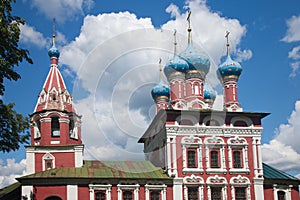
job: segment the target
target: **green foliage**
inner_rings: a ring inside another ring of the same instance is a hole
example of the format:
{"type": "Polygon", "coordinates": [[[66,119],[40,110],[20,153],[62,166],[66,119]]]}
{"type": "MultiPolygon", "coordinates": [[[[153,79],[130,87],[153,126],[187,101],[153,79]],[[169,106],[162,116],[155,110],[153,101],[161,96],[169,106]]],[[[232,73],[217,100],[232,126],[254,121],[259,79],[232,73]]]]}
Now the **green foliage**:
{"type": "MultiPolygon", "coordinates": [[[[15,67],[24,60],[31,64],[33,63],[31,58],[29,56],[29,51],[25,49],[19,48],[18,44],[20,37],[20,30],[19,26],[25,24],[25,20],[17,16],[11,15],[12,9],[11,3],[17,0],[0,0],[0,69],[0,96],[4,95],[5,88],[4,79],[16,81],[21,78],[19,74],[15,71],[15,67]]],[[[25,131],[29,126],[27,117],[23,117],[22,115],[17,113],[13,108],[14,104],[12,103],[6,105],[1,99],[0,101],[0,151],[4,152],[8,152],[12,150],[17,150],[21,143],[26,143],[29,137],[28,133],[25,133],[25,131]]]]}

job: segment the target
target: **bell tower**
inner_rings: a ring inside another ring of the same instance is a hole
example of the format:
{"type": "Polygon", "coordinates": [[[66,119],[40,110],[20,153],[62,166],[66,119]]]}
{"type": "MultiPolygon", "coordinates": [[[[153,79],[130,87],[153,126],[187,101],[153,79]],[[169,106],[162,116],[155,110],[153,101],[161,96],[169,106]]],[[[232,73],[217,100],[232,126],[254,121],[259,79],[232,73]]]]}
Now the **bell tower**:
{"type": "Polygon", "coordinates": [[[29,174],[53,168],[70,167],[81,167],[83,163],[83,146],[81,138],[81,116],[77,114],[74,108],[72,95],[68,92],[62,76],[58,68],[58,60],[60,53],[55,44],[55,35],[54,24],[53,24],[52,47],[49,49],[48,54],[50,58],[50,70],[38,98],[34,111],[30,116],[30,121],[31,145],[26,147],[27,173],[29,174]]]}

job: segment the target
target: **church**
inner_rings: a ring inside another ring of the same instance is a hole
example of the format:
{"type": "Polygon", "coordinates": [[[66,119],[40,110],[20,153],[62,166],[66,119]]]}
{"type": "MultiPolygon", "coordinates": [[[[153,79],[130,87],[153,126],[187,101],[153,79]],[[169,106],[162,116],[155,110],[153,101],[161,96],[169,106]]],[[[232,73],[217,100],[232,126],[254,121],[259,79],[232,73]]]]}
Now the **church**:
{"type": "Polygon", "coordinates": [[[187,48],[182,52],[177,53],[176,46],[176,31],[174,35],[174,55],[160,70],[160,82],[152,89],[151,94],[156,105],[156,115],[146,131],[137,142],[144,144],[145,161],[116,161],[84,160],[84,145],[81,138],[86,136],[81,132],[81,115],[74,109],[72,96],[68,91],[58,67],[59,51],[55,45],[55,33],[52,38],[52,46],[48,52],[50,59],[50,70],[39,94],[35,108],[30,117],[30,124],[31,142],[26,148],[27,175],[17,178],[18,182],[0,190],[0,199],[55,200],[265,200],[300,200],[299,191],[300,180],[288,174],[262,162],[261,148],[262,120],[270,113],[252,112],[244,112],[238,100],[238,81],[242,71],[241,65],[232,59],[230,53],[229,32],[226,33],[226,42],[227,53],[225,61],[220,64],[216,72],[223,87],[224,105],[222,111],[212,109],[216,94],[209,89],[206,82],[206,76],[210,69],[211,61],[207,55],[193,44],[189,11],[188,20],[187,48]],[[169,83],[164,83],[162,78],[163,72],[169,83]]]}

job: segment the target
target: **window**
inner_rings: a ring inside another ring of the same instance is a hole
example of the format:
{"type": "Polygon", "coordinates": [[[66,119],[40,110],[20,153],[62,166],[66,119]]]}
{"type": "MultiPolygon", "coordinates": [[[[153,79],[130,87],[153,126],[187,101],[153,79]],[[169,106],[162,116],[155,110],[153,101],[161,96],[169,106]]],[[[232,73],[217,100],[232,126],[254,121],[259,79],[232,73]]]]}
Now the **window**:
{"type": "Polygon", "coordinates": [[[235,127],[248,127],[248,125],[245,121],[239,120],[238,122],[237,120],[234,124],[235,127]]]}
{"type": "Polygon", "coordinates": [[[236,168],[242,168],[242,167],[241,152],[239,151],[234,151],[233,154],[233,167],[236,168]]]}
{"type": "Polygon", "coordinates": [[[196,168],[196,152],[194,150],[190,150],[186,153],[188,154],[188,168],[196,168]]]}
{"type": "Polygon", "coordinates": [[[105,200],[106,198],[105,199],[106,196],[104,192],[96,192],[95,196],[95,200],[105,200]]]}
{"type": "Polygon", "coordinates": [[[160,192],[158,191],[151,191],[150,200],[160,200],[160,192]]]}
{"type": "Polygon", "coordinates": [[[211,200],[222,200],[222,187],[211,187],[211,200]]]}
{"type": "Polygon", "coordinates": [[[199,199],[198,196],[198,187],[188,187],[188,200],[198,200],[199,199]]]}
{"type": "Polygon", "coordinates": [[[132,191],[124,191],[123,194],[123,200],[133,200],[133,196],[132,191]]]}
{"type": "Polygon", "coordinates": [[[69,133],[71,137],[73,134],[74,125],[74,121],[73,118],[70,118],[69,125],[69,133]]]}
{"type": "Polygon", "coordinates": [[[219,168],[219,158],[218,151],[212,151],[210,152],[211,156],[210,154],[211,164],[211,168],[219,168]]]}
{"type": "Polygon", "coordinates": [[[216,120],[212,119],[208,121],[207,121],[205,125],[208,126],[220,126],[220,123],[216,120]]]}
{"type": "Polygon", "coordinates": [[[44,200],[61,200],[61,198],[54,196],[50,197],[49,197],[44,200]]]}
{"type": "Polygon", "coordinates": [[[55,116],[54,116],[52,117],[51,118],[51,133],[53,137],[59,137],[60,135],[60,130],[59,117],[55,116]]]}
{"type": "Polygon", "coordinates": [[[285,192],[283,191],[278,191],[277,194],[277,199],[280,200],[285,200],[285,192]]]}
{"type": "Polygon", "coordinates": [[[235,190],[235,199],[238,200],[246,200],[246,193],[245,190],[246,192],[245,188],[241,187],[236,187],[235,190]]]}
{"type": "Polygon", "coordinates": [[[46,168],[47,170],[52,168],[52,160],[47,160],[45,161],[46,165],[46,168]]]}

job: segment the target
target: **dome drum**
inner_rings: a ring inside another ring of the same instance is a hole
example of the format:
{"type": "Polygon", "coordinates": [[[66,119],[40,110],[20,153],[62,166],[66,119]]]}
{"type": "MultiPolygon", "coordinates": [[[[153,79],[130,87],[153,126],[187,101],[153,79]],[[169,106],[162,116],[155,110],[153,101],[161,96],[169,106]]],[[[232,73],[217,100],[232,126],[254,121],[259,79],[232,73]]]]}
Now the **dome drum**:
{"type": "Polygon", "coordinates": [[[203,80],[205,80],[206,74],[205,72],[198,70],[189,70],[186,74],[186,79],[190,79],[195,78],[203,80]]]}

